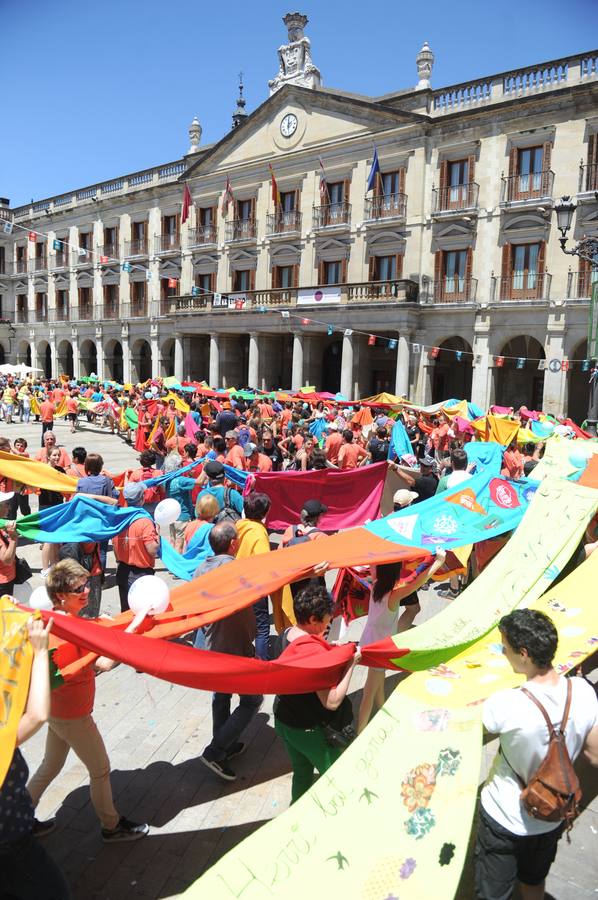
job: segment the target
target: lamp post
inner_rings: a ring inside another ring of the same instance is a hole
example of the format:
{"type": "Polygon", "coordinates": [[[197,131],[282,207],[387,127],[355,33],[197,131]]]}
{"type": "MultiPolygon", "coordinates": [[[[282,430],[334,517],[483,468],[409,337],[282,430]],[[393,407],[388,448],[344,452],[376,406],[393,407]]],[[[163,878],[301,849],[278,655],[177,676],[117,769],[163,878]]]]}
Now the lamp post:
{"type": "MultiPolygon", "coordinates": [[[[597,346],[598,338],[598,281],[591,286],[591,294],[588,321],[587,353],[590,359],[590,386],[586,429],[594,436],[597,437],[598,415],[598,366],[597,362],[598,350],[597,346]]],[[[561,234],[559,238],[561,249],[565,254],[577,256],[590,264],[591,269],[598,270],[598,239],[585,237],[570,249],[567,249],[568,232],[570,231],[577,206],[570,196],[564,196],[555,205],[554,209],[557,220],[557,227],[561,234]]],[[[598,191],[595,195],[598,201],[598,191]]]]}

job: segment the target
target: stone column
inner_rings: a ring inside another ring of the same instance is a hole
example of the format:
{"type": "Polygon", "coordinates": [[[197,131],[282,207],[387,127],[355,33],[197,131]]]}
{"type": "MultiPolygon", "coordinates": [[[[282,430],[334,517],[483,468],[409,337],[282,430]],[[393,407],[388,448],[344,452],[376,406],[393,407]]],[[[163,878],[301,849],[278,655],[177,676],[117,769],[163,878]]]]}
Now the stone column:
{"type": "Polygon", "coordinates": [[[121,343],[123,350],[123,379],[124,383],[131,383],[131,356],[129,338],[128,326],[124,326],[121,332],[121,343]]]}
{"type": "Polygon", "coordinates": [[[295,332],[293,336],[293,345],[292,368],[291,386],[292,390],[299,390],[303,383],[303,334],[300,332],[295,332]]]}
{"type": "Polygon", "coordinates": [[[100,381],[103,381],[105,376],[104,360],[103,334],[101,329],[96,329],[96,352],[97,364],[96,373],[100,381]]]}
{"type": "Polygon", "coordinates": [[[184,354],[183,337],[180,333],[176,333],[174,338],[175,342],[174,367],[174,377],[180,382],[184,381],[184,354]]]}
{"type": "Polygon", "coordinates": [[[395,393],[398,396],[408,396],[409,392],[409,377],[410,355],[410,345],[408,337],[404,334],[400,334],[398,340],[398,344],[396,368],[395,393]]]}
{"type": "Polygon", "coordinates": [[[72,377],[77,381],[80,377],[80,363],[79,340],[78,334],[76,330],[71,331],[71,343],[73,351],[73,370],[72,377]]]}
{"type": "Polygon", "coordinates": [[[353,335],[345,333],[343,336],[342,348],[341,371],[340,392],[348,399],[352,399],[353,381],[353,368],[354,358],[353,335]]]}
{"type": "Polygon", "coordinates": [[[219,335],[213,332],[210,336],[209,369],[209,383],[211,388],[215,389],[219,386],[220,378],[220,356],[219,335]]]}
{"type": "Polygon", "coordinates": [[[159,378],[161,375],[161,364],[158,333],[157,328],[152,331],[150,336],[151,356],[151,375],[152,379],[159,378]]]}
{"type": "Polygon", "coordinates": [[[259,389],[259,362],[260,350],[259,341],[260,335],[256,332],[250,332],[249,339],[248,372],[248,385],[250,388],[259,389]]]}
{"type": "Polygon", "coordinates": [[[50,329],[49,336],[49,341],[51,352],[51,373],[53,378],[57,378],[59,373],[58,372],[57,345],[55,329],[50,329]]]}

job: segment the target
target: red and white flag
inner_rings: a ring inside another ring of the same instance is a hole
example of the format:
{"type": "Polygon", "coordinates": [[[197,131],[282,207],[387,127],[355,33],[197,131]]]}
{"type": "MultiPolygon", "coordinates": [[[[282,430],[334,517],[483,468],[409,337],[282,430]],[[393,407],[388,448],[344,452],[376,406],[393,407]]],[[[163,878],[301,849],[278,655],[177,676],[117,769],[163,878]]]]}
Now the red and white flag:
{"type": "Polygon", "coordinates": [[[319,159],[320,171],[320,179],[319,186],[320,200],[322,205],[329,203],[329,194],[325,171],[323,164],[321,159],[319,159]]]}
{"type": "Polygon", "coordinates": [[[229,176],[227,175],[225,188],[222,200],[222,204],[221,211],[223,217],[226,217],[228,210],[230,204],[234,202],[234,196],[231,185],[229,176]]]}
{"type": "Polygon", "coordinates": [[[182,206],[181,222],[184,224],[189,216],[189,211],[192,204],[192,197],[189,188],[185,183],[182,206]]]}

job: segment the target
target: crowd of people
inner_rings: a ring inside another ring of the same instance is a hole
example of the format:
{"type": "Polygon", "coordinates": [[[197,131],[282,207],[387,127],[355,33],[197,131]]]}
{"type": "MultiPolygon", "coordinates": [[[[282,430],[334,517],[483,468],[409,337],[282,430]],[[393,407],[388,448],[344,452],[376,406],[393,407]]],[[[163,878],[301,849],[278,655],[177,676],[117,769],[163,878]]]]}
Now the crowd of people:
{"type": "MultiPolygon", "coordinates": [[[[348,470],[384,462],[404,480],[392,499],[397,511],[461,484],[472,475],[465,448],[475,433],[447,414],[314,398],[217,394],[199,385],[186,391],[167,389],[157,382],[138,387],[7,379],[2,390],[2,417],[10,427],[0,439],[0,451],[34,459],[75,480],[74,494],[84,494],[103,504],[143,508],[150,515],[137,518],[112,539],[121,612],[127,610],[129,591],[138,578],[155,573],[161,534],[152,517],[162,500],[176,500],[181,511],[169,530],[169,541],[182,554],[206,534],[211,553],[196,569],[195,578],[231,562],[271,551],[277,541],[266,526],[271,497],[254,489],[243,495],[225,467],[249,474],[333,469],[348,470]],[[138,449],[138,467],[111,473],[100,454],[84,447],[98,426],[119,435],[138,449]],[[81,443],[70,452],[58,442],[54,425],[57,414],[65,417],[71,433],[81,432],[81,443]],[[33,449],[13,431],[39,418],[41,447],[33,449]],[[399,457],[394,454],[393,429],[398,420],[404,428],[410,448],[399,457]],[[159,484],[147,483],[164,473],[170,477],[159,484]]],[[[92,803],[100,822],[102,838],[106,843],[144,838],[150,826],[130,821],[116,810],[112,796],[108,755],[92,715],[96,674],[109,671],[116,664],[103,656],[50,693],[46,680],[48,631],[33,621],[30,632],[35,655],[27,709],[19,730],[18,745],[48,721],[43,763],[29,780],[26,763],[18,747],[0,794],[0,858],[7,867],[8,897],[38,897],[33,869],[54,886],[52,896],[68,897],[68,887],[38,839],[54,829],[56,820],[36,820],[34,810],[48,784],[59,775],[71,747],[88,769],[92,803]]],[[[517,880],[525,900],[540,898],[564,823],[539,823],[519,805],[519,792],[540,763],[548,741],[543,716],[516,691],[497,693],[484,706],[484,725],[501,740],[501,752],[484,789],[476,849],[476,896],[482,900],[507,900],[517,880]]],[[[368,668],[359,710],[353,711],[348,692],[361,653],[358,648],[337,686],[313,693],[276,697],[273,722],[292,764],[292,802],[296,801],[333,762],[385,701],[385,671],[368,668]]],[[[291,659],[328,652],[330,623],[340,606],[325,584],[328,564],[324,558],[307,577],[291,585],[294,618],[273,637],[270,597],[263,597],[249,607],[196,630],[188,640],[197,649],[268,660],[278,655],[291,659]]],[[[93,619],[101,615],[109,542],[100,540],[69,544],[43,543],[39,569],[55,611],[93,619]]],[[[399,563],[373,566],[367,575],[369,602],[360,647],[412,628],[420,607],[420,595],[442,571],[446,556],[441,549],[413,572],[399,563]]],[[[500,621],[506,658],[558,725],[563,715],[567,682],[552,668],[557,633],[548,618],[521,609],[500,621]]],[[[242,694],[234,706],[231,693],[212,695],[212,738],[198,758],[217,778],[232,783],[238,776],[231,763],[246,750],[243,734],[263,703],[263,696],[242,694]]],[[[0,497],[0,593],[12,595],[17,575],[17,517],[28,514],[35,494],[39,510],[69,502],[73,494],[1,479],[0,497]]],[[[598,701],[592,687],[575,677],[565,742],[572,760],[584,749],[592,764],[598,764],[598,701]]],[[[279,538],[282,547],[320,539],[327,533],[318,526],[327,507],[315,496],[297,508],[297,522],[279,538]]],[[[502,474],[511,478],[527,477],[545,452],[543,442],[519,444],[515,437],[502,454],[502,474]]],[[[452,576],[440,596],[453,601],[475,570],[452,576]]],[[[584,539],[588,554],[597,546],[598,521],[595,517],[584,539]]],[[[527,426],[532,414],[524,408],[510,417],[527,426]]],[[[561,434],[576,434],[566,419],[556,422],[561,434]]]]}

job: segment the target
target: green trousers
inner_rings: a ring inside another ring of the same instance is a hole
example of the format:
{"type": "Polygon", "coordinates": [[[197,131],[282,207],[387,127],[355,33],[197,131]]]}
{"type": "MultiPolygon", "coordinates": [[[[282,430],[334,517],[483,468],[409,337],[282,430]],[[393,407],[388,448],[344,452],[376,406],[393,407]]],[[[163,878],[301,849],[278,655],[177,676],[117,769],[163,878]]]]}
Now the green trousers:
{"type": "Polygon", "coordinates": [[[330,768],[343,751],[339,748],[329,746],[325,739],[324,733],[320,727],[309,730],[294,728],[287,725],[275,718],[275,730],[284,742],[292,763],[293,770],[291,803],[293,803],[311,787],[314,781],[314,768],[320,775],[330,768]]]}

